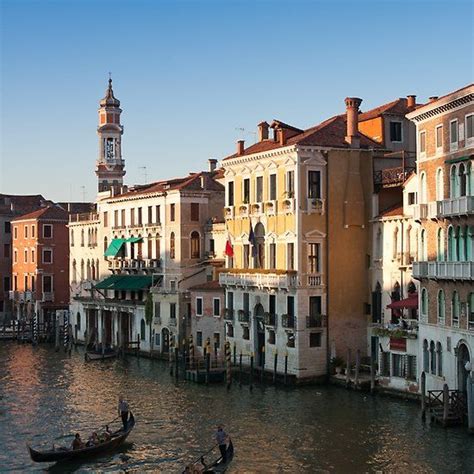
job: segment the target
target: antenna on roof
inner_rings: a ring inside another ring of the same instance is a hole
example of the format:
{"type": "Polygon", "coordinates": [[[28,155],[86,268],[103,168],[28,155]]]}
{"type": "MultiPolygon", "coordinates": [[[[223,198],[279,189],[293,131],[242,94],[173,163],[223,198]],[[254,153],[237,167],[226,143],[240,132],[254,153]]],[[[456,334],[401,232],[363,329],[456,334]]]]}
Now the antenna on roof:
{"type": "Polygon", "coordinates": [[[235,130],[239,132],[240,132],[240,139],[243,139],[244,137],[245,128],[240,127],[236,127],[235,130]]]}
{"type": "Polygon", "coordinates": [[[248,135],[253,135],[254,139],[254,143],[257,143],[257,132],[253,131],[247,132],[248,135]]]}
{"type": "Polygon", "coordinates": [[[147,184],[148,180],[147,179],[147,168],[146,166],[142,166],[138,168],[142,170],[143,170],[145,184],[147,184]]]}
{"type": "Polygon", "coordinates": [[[86,201],[85,197],[86,195],[85,186],[83,186],[85,185],[81,186],[82,192],[82,201],[84,202],[86,201]]]}

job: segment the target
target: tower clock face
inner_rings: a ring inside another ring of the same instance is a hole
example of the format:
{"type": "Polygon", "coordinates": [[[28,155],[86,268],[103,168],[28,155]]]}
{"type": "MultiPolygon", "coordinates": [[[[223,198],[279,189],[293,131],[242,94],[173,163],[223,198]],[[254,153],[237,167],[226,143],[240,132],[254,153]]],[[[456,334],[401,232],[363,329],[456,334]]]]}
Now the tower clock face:
{"type": "Polygon", "coordinates": [[[113,140],[112,138],[108,138],[106,141],[106,149],[105,151],[107,160],[113,160],[114,158],[114,145],[113,140]]]}

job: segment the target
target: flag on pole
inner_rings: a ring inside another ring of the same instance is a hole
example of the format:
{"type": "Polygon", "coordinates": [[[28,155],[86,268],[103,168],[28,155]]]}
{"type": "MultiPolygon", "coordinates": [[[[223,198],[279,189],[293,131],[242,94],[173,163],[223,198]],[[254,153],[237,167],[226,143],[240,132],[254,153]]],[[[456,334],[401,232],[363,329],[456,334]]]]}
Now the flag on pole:
{"type": "Polygon", "coordinates": [[[228,238],[226,244],[224,254],[227,256],[232,258],[234,255],[234,253],[233,248],[231,243],[230,238],[228,238]]]}

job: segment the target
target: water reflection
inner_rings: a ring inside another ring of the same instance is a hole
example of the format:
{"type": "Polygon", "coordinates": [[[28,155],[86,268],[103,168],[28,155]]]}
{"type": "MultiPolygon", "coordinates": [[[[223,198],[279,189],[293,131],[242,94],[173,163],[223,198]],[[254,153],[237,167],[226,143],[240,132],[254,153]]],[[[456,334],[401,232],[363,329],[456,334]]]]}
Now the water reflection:
{"type": "Polygon", "coordinates": [[[417,405],[381,398],[374,398],[343,390],[325,387],[286,390],[269,387],[263,390],[233,387],[229,393],[223,386],[205,387],[175,380],[169,376],[167,365],[160,362],[134,358],[85,364],[82,351],[73,352],[70,358],[45,346],[35,347],[4,343],[0,348],[0,405],[1,441],[0,470],[21,471],[38,471],[47,466],[35,465],[30,461],[23,440],[38,444],[78,431],[86,435],[103,423],[116,417],[117,396],[122,393],[129,401],[137,420],[137,426],[121,450],[86,464],[56,465],[48,468],[54,472],[147,471],[178,472],[186,462],[198,456],[213,444],[213,434],[216,424],[223,422],[235,441],[236,453],[230,472],[366,472],[370,471],[399,472],[467,472],[474,463],[474,451],[472,440],[463,429],[444,430],[421,423],[417,405]],[[130,458],[125,461],[121,454],[126,453],[130,458]]]}

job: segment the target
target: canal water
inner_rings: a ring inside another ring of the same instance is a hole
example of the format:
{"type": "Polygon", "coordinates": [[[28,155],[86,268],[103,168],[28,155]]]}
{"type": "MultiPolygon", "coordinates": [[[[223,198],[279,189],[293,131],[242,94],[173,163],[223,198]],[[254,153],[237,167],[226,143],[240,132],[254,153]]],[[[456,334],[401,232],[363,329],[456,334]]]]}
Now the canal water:
{"type": "Polygon", "coordinates": [[[0,472],[32,472],[44,469],[55,472],[181,472],[185,464],[213,445],[213,434],[216,424],[222,423],[233,438],[236,452],[229,472],[293,473],[334,472],[352,473],[365,472],[474,472],[474,439],[462,428],[444,429],[421,422],[418,406],[413,403],[361,394],[334,387],[309,387],[290,389],[268,387],[263,389],[233,386],[229,392],[222,386],[204,386],[182,381],[176,383],[163,362],[131,357],[121,360],[85,363],[82,349],[74,350],[71,357],[43,345],[38,347],[0,342],[0,472]],[[136,427],[121,450],[84,464],[34,464],[29,458],[25,444],[40,445],[56,438],[56,444],[68,444],[72,438],[60,437],[79,431],[86,437],[102,423],[115,418],[117,397],[120,393],[128,399],[137,421],[136,427]]]}

